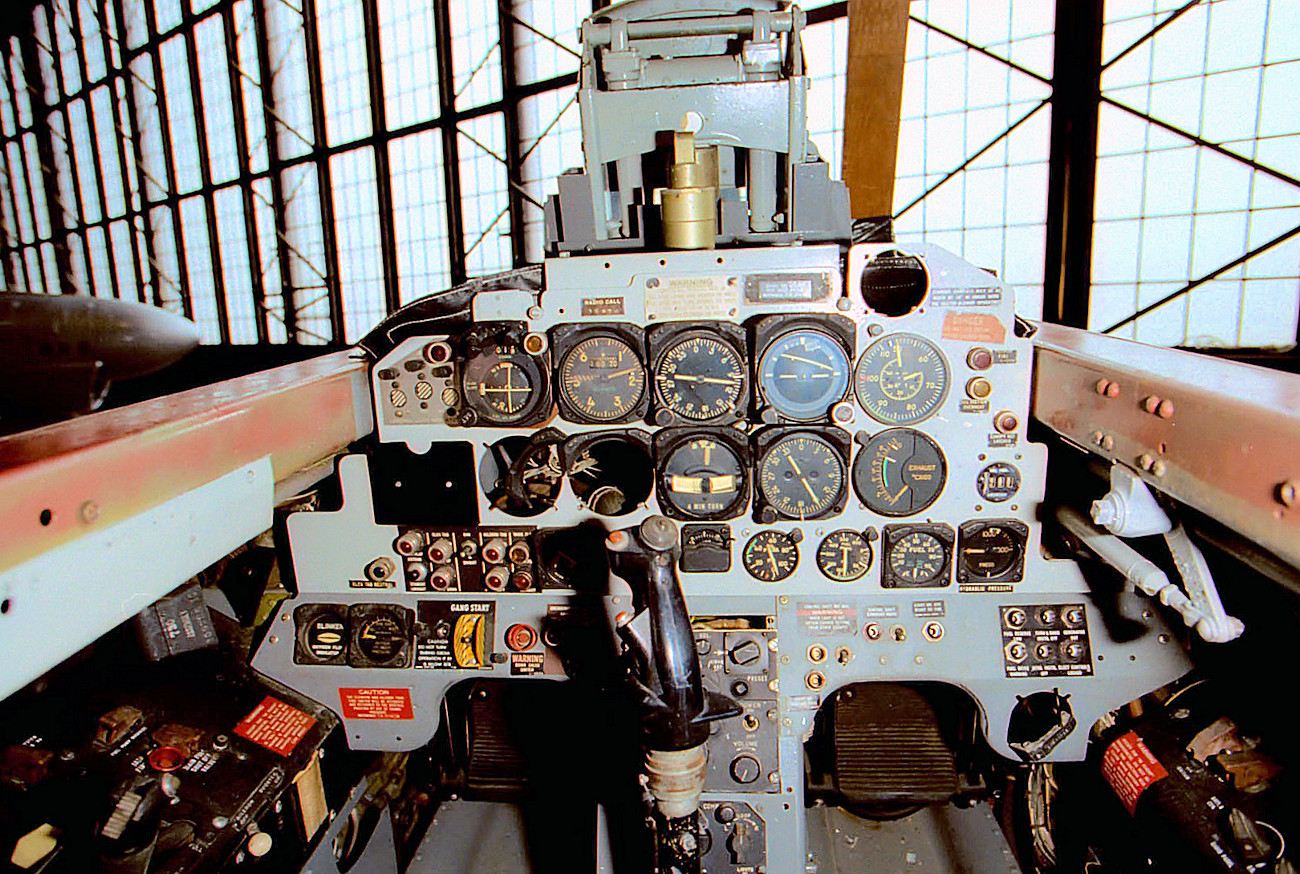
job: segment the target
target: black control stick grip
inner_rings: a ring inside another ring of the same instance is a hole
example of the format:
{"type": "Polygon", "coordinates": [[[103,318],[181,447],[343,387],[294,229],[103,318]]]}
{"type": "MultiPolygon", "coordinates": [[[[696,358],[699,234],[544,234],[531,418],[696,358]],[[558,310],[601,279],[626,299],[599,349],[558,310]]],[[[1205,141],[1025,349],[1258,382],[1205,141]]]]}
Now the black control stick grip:
{"type": "Polygon", "coordinates": [[[639,526],[612,532],[606,540],[611,570],[631,586],[638,612],[646,611],[649,621],[649,658],[646,667],[649,676],[641,677],[647,710],[642,723],[649,748],[663,750],[680,750],[698,746],[708,738],[708,722],[738,714],[741,709],[732,699],[702,688],[701,669],[686,604],[676,569],[679,552],[677,527],[671,520],[657,515],[646,518],[639,526]]]}

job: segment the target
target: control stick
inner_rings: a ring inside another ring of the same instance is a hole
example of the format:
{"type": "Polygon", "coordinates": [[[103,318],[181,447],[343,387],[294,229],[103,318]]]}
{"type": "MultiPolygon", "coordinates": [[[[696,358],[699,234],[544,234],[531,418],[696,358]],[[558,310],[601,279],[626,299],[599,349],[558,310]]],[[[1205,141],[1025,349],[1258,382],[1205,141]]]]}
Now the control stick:
{"type": "Polygon", "coordinates": [[[679,553],[678,527],[666,517],[649,516],[638,526],[611,532],[606,541],[612,571],[632,587],[635,615],[619,617],[618,631],[633,658],[642,699],[641,722],[649,790],[662,821],[656,821],[659,869],[663,870],[700,871],[696,816],[705,779],[709,722],[739,714],[742,710],[733,699],[702,687],[700,663],[681,586],[676,570],[679,553]],[[648,621],[648,646],[635,627],[648,621]]]}

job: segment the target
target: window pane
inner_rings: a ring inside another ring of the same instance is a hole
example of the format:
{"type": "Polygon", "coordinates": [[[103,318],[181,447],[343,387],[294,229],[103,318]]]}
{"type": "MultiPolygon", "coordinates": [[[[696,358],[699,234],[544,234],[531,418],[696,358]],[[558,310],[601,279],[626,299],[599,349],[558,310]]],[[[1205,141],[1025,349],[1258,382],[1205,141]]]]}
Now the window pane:
{"type": "Polygon", "coordinates": [[[230,343],[250,344],[258,342],[252,278],[252,266],[249,262],[241,191],[236,185],[216,191],[214,201],[221,252],[221,267],[224,286],[230,343]]]}
{"type": "Polygon", "coordinates": [[[519,23],[514,24],[517,75],[519,83],[532,83],[578,70],[580,49],[579,32],[586,6],[578,3],[544,5],[524,0],[513,0],[513,14],[519,23]]]}
{"type": "Polygon", "coordinates": [[[215,185],[237,178],[240,168],[234,133],[234,120],[231,108],[229,65],[221,16],[214,14],[195,26],[195,43],[200,73],[199,80],[209,156],[209,177],[215,185]]]}
{"type": "Polygon", "coordinates": [[[282,184],[285,200],[286,232],[290,245],[288,272],[292,287],[298,335],[293,341],[304,344],[318,344],[332,342],[328,289],[325,281],[324,254],[318,182],[315,166],[304,164],[282,171],[282,184]]]}
{"type": "Polygon", "coordinates": [[[173,312],[184,313],[184,308],[180,282],[179,261],[176,243],[174,218],[172,209],[166,205],[151,210],[151,222],[154,234],[155,269],[158,285],[158,297],[163,307],[173,312]]]}
{"type": "Polygon", "coordinates": [[[102,80],[107,72],[103,48],[103,36],[99,17],[101,13],[100,5],[90,0],[76,0],[77,22],[80,28],[82,48],[85,59],[88,82],[93,84],[102,80]]]}
{"type": "Polygon", "coordinates": [[[327,140],[331,145],[353,141],[369,134],[371,130],[369,90],[366,66],[367,52],[360,0],[317,0],[317,32],[319,44],[327,140]]]}
{"type": "Polygon", "coordinates": [[[116,269],[118,286],[121,298],[131,300],[142,300],[140,284],[137,282],[135,268],[135,257],[131,247],[131,235],[130,226],[124,221],[116,221],[109,225],[110,243],[116,269]]]}
{"type": "Polygon", "coordinates": [[[158,201],[168,194],[168,176],[162,131],[160,105],[157,100],[152,61],[149,55],[143,55],[131,63],[132,79],[131,86],[136,108],[136,118],[139,129],[138,138],[141,154],[141,170],[144,177],[144,189],[147,201],[158,201]]]}
{"type": "Polygon", "coordinates": [[[180,217],[190,298],[194,320],[200,329],[201,342],[211,344],[220,343],[221,336],[216,306],[216,294],[213,265],[208,238],[208,216],[204,201],[199,197],[192,197],[180,203],[180,217]]]}
{"type": "Polygon", "coordinates": [[[499,100],[502,95],[501,65],[497,0],[465,0],[450,5],[455,103],[456,109],[465,109],[499,100]]]}
{"type": "Polygon", "coordinates": [[[400,292],[402,305],[450,286],[450,274],[441,133],[435,130],[412,135],[393,141],[390,146],[390,167],[393,179],[392,190],[400,292]]]}
{"type": "Polygon", "coordinates": [[[261,172],[267,168],[268,154],[257,40],[251,0],[241,0],[232,7],[236,29],[240,87],[242,95],[249,153],[248,159],[251,172],[261,172]]]}
{"type": "Polygon", "coordinates": [[[35,241],[35,232],[24,174],[21,171],[22,165],[22,154],[19,144],[13,140],[5,145],[5,156],[8,182],[11,187],[18,214],[18,224],[19,238],[26,243],[35,241]]]}
{"type": "Polygon", "coordinates": [[[506,168],[503,159],[505,145],[504,120],[500,113],[464,121],[459,127],[460,177],[467,275],[484,275],[507,269],[512,265],[506,168]]]}
{"type": "Polygon", "coordinates": [[[86,244],[91,266],[91,275],[94,295],[101,298],[114,298],[113,273],[107,247],[107,239],[102,227],[88,228],[86,235],[86,244]]]}
{"type": "Polygon", "coordinates": [[[201,183],[200,166],[188,63],[188,53],[183,37],[177,36],[162,44],[159,49],[167,111],[177,192],[182,194],[198,189],[201,183]]]}
{"type": "MultiPolygon", "coordinates": [[[[529,196],[539,203],[544,203],[547,195],[557,193],[555,178],[571,167],[582,166],[580,118],[577,102],[569,89],[560,89],[525,99],[520,105],[520,120],[523,160],[522,183],[529,196]]],[[[543,215],[541,208],[526,200],[524,207],[526,257],[533,262],[542,260],[544,243],[543,215]]]]}
{"type": "Polygon", "coordinates": [[[270,3],[266,15],[273,81],[272,90],[276,96],[275,123],[278,149],[282,159],[303,155],[313,147],[313,140],[310,97],[307,77],[302,16],[286,3],[270,3]]]}
{"type": "Polygon", "coordinates": [[[330,161],[336,234],[339,252],[339,282],[342,293],[346,343],[356,342],[386,315],[385,295],[373,148],[365,147],[334,156],[330,161]]]}
{"type": "Polygon", "coordinates": [[[277,248],[278,240],[275,233],[274,214],[271,205],[271,184],[269,179],[258,179],[252,185],[254,209],[261,263],[258,267],[262,277],[262,285],[264,292],[263,307],[266,311],[268,324],[268,339],[274,343],[286,343],[288,339],[284,321],[285,317],[281,284],[280,263],[277,248]]]}
{"type": "MultiPolygon", "coordinates": [[[[49,208],[47,201],[36,135],[31,132],[23,136],[22,142],[26,160],[25,165],[27,186],[34,204],[37,236],[42,240],[49,239],[51,235],[51,226],[49,208]]],[[[23,168],[15,167],[12,171],[16,173],[22,172],[23,168]]]]}
{"type": "Polygon", "coordinates": [[[95,134],[90,127],[89,116],[84,99],[76,99],[68,103],[67,112],[69,131],[78,178],[81,201],[82,217],[86,223],[97,222],[102,216],[99,199],[98,175],[92,143],[95,134]]]}
{"type": "Polygon", "coordinates": [[[390,129],[396,129],[436,117],[439,113],[439,104],[433,5],[423,0],[392,0],[378,5],[386,120],[390,129]]]}
{"type": "Polygon", "coordinates": [[[100,162],[99,166],[107,212],[110,217],[118,217],[125,213],[126,207],[121,170],[122,166],[118,152],[119,139],[116,134],[112,111],[112,98],[107,86],[100,86],[91,92],[90,98],[96,141],[98,146],[100,162]]]}

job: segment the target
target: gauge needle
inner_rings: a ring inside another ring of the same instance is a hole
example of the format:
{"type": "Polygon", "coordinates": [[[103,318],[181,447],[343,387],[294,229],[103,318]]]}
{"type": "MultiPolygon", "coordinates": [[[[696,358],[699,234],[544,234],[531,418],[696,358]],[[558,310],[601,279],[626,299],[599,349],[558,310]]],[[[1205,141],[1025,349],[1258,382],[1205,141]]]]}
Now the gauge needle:
{"type": "Polygon", "coordinates": [[[728,385],[728,386],[737,384],[739,380],[733,379],[722,378],[702,376],[697,378],[701,382],[722,385],[728,385]]]}
{"type": "Polygon", "coordinates": [[[833,373],[825,373],[817,372],[815,373],[805,374],[789,373],[777,374],[774,376],[778,379],[820,378],[829,378],[833,376],[833,373]]]}
{"type": "Polygon", "coordinates": [[[896,364],[900,369],[903,365],[901,350],[901,345],[897,344],[895,345],[896,359],[896,364]]]}
{"type": "Polygon", "coordinates": [[[786,353],[780,353],[779,357],[815,366],[827,370],[835,369],[830,365],[810,359],[786,353]]]}
{"type": "Polygon", "coordinates": [[[628,375],[634,372],[638,368],[630,367],[607,375],[607,378],[612,379],[628,375]]]}
{"type": "Polygon", "coordinates": [[[848,567],[848,560],[850,551],[850,547],[846,546],[841,548],[842,556],[841,569],[840,571],[841,575],[847,575],[848,567]]]}
{"type": "Polygon", "coordinates": [[[770,566],[774,576],[779,574],[779,569],[775,558],[774,547],[770,544],[766,545],[766,550],[768,557],[770,566]]]}
{"type": "Polygon", "coordinates": [[[890,504],[897,502],[902,496],[910,487],[909,485],[905,484],[903,487],[897,494],[890,497],[889,500],[890,504]]]}

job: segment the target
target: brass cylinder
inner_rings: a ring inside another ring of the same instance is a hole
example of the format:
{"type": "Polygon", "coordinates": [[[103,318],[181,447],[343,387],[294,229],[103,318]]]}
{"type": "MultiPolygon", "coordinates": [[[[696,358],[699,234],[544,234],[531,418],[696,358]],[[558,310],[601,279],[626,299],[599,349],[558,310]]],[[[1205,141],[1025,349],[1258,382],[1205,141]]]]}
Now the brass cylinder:
{"type": "Polygon", "coordinates": [[[717,227],[716,151],[709,149],[695,149],[693,133],[679,132],[674,135],[674,160],[669,169],[669,187],[660,191],[660,202],[665,246],[674,249],[710,249],[714,247],[717,227]]]}

